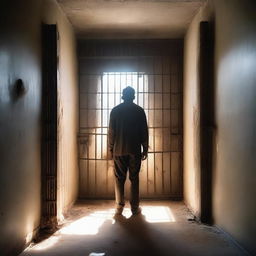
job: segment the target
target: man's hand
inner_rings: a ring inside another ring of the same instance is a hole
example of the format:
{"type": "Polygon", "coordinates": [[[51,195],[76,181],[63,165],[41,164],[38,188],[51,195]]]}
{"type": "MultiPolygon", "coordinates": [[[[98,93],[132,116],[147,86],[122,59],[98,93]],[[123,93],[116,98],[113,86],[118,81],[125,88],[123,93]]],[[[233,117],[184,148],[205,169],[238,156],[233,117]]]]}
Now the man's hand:
{"type": "Polygon", "coordinates": [[[147,159],[148,155],[148,152],[142,152],[142,160],[143,160],[147,159]]]}

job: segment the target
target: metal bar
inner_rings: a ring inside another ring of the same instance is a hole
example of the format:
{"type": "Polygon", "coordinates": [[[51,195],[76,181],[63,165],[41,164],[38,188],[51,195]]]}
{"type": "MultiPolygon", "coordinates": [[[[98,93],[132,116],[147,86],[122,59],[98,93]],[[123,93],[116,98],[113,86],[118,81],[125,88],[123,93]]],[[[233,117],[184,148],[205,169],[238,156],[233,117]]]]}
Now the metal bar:
{"type": "MultiPolygon", "coordinates": [[[[161,79],[162,95],[162,114],[161,112],[162,116],[162,125],[163,127],[164,114],[164,110],[163,112],[164,107],[164,103],[163,98],[164,100],[163,85],[163,68],[164,70],[163,63],[163,58],[161,58],[161,62],[162,68],[161,66],[162,74],[161,79]]],[[[163,157],[164,159],[163,153],[161,154],[162,166],[162,189],[163,193],[165,192],[164,181],[164,171],[163,173],[164,162],[163,157]]],[[[162,149],[164,149],[164,133],[163,135],[164,131],[162,127],[162,149]]]]}
{"type": "MultiPolygon", "coordinates": [[[[81,95],[86,94],[84,95],[96,94],[100,94],[96,92],[80,92],[81,95]]],[[[176,95],[180,95],[183,93],[179,92],[165,92],[168,94],[176,95]]],[[[162,94],[162,92],[154,92],[154,94],[162,94]]],[[[110,94],[107,92],[102,92],[102,94],[110,94]]],[[[139,94],[143,94],[148,92],[139,92],[139,94]]],[[[120,94],[120,92],[116,92],[117,93],[115,94],[120,94]]],[[[115,92],[111,92],[114,94],[115,92]]]]}
{"type": "MultiPolygon", "coordinates": [[[[170,154],[170,179],[169,183],[170,189],[170,194],[172,190],[172,154],[170,154]]],[[[170,94],[172,91],[172,87],[171,89],[172,85],[172,75],[170,75],[169,78],[170,94]]],[[[170,131],[172,127],[172,114],[170,110],[170,131]]],[[[170,74],[172,74],[172,69],[171,71],[172,63],[173,60],[171,60],[170,63],[170,74]]],[[[170,109],[172,104],[171,100],[171,96],[170,98],[170,109]]],[[[172,141],[169,142],[172,143],[172,141]]]]}
{"type": "MultiPolygon", "coordinates": [[[[147,180],[146,178],[147,184],[146,188],[147,187],[147,196],[149,191],[148,190],[149,190],[148,187],[148,158],[146,159],[147,161],[147,167],[146,174],[147,180]]],[[[143,92],[146,92],[145,91],[145,76],[143,73],[143,92]]],[[[144,100],[143,101],[143,107],[145,107],[145,100],[144,100]]],[[[148,101],[150,99],[147,99],[147,103],[148,101]]],[[[144,93],[144,97],[145,96],[145,93],[144,93]]],[[[143,100],[144,98],[143,96],[143,100]]]]}
{"type": "MultiPolygon", "coordinates": [[[[94,76],[98,76],[102,75],[102,72],[98,72],[100,73],[80,73],[80,75],[85,76],[89,75],[94,76]]],[[[162,73],[153,73],[147,72],[147,75],[162,75],[162,73]]],[[[121,73],[132,73],[130,72],[118,72],[121,73]]],[[[103,73],[107,73],[109,72],[105,72],[103,73]]],[[[116,73],[118,73],[117,71],[116,73]]],[[[176,74],[175,72],[174,74],[176,74]]]]}
{"type": "MultiPolygon", "coordinates": [[[[107,192],[108,186],[108,162],[107,160],[107,165],[106,180],[106,188],[105,192],[107,192]]],[[[108,75],[107,90],[108,94],[109,92],[110,90],[109,81],[109,75],[108,75]]],[[[110,94],[109,93],[107,99],[107,107],[109,111],[109,104],[110,98],[109,100],[110,95],[109,97],[110,94]]],[[[108,116],[107,121],[108,125],[110,120],[109,112],[108,110],[107,112],[107,116],[108,116]]]]}
{"type": "MultiPolygon", "coordinates": [[[[101,119],[100,124],[101,133],[103,133],[103,126],[102,128],[103,124],[103,93],[102,95],[103,91],[103,82],[101,84],[101,113],[100,111],[101,115],[101,119]]],[[[102,137],[101,139],[101,157],[102,155],[103,150],[102,143],[102,137]]],[[[101,81],[103,81],[102,77],[101,75],[101,81]]]]}
{"type": "MultiPolygon", "coordinates": [[[[181,151],[148,151],[149,155],[151,153],[155,153],[155,154],[159,153],[163,154],[164,153],[181,153],[181,151]]],[[[79,159],[86,160],[107,160],[107,158],[93,158],[79,157],[79,159]]]]}
{"type": "MultiPolygon", "coordinates": [[[[89,109],[85,108],[79,108],[82,110],[96,110],[94,111],[99,110],[109,110],[111,109],[102,108],[104,109],[92,108],[89,109]]],[[[151,109],[146,108],[146,109],[143,110],[160,110],[160,111],[164,109],[158,108],[154,108],[156,109],[150,108],[151,109]]],[[[181,110],[181,108],[167,108],[169,109],[165,109],[168,110],[181,110]]],[[[93,126],[89,127],[87,128],[93,128],[91,127],[93,126]]],[[[98,128],[101,127],[100,125],[98,128]]]]}
{"type": "MultiPolygon", "coordinates": [[[[155,144],[155,129],[153,129],[153,142],[154,154],[153,152],[154,157],[154,192],[156,192],[156,177],[155,162],[156,159],[155,158],[156,158],[155,155],[156,154],[155,149],[156,151],[155,144]]],[[[155,116],[156,118],[155,113],[155,94],[153,98],[154,99],[153,102],[153,122],[155,125],[155,116]]],[[[153,85],[153,92],[155,92],[155,80],[156,76],[154,74],[153,85]]],[[[155,62],[155,58],[154,57],[154,62],[155,62]]],[[[155,63],[154,64],[154,69],[155,67],[155,63]]]]}
{"type": "MultiPolygon", "coordinates": [[[[95,126],[87,127],[84,126],[80,128],[83,129],[92,129],[101,128],[100,126],[95,126]]],[[[149,127],[149,129],[164,128],[171,128],[168,126],[153,126],[149,127]]],[[[175,135],[179,135],[182,133],[176,133],[174,132],[171,134],[175,135]]],[[[105,129],[109,127],[107,126],[102,126],[102,128],[105,128],[105,129]]],[[[83,133],[86,134],[94,134],[92,133],[83,133]]]]}

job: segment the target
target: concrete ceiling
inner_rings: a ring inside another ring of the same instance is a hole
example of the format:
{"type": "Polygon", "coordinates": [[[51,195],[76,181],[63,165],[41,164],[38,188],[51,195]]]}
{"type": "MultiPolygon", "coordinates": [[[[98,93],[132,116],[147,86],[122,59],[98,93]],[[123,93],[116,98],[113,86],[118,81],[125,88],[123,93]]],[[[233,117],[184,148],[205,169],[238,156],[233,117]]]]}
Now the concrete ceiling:
{"type": "Polygon", "coordinates": [[[184,35],[187,27],[198,10],[205,0],[57,0],[57,1],[74,27],[78,37],[89,38],[120,38],[118,39],[127,38],[182,38],[184,35]]]}

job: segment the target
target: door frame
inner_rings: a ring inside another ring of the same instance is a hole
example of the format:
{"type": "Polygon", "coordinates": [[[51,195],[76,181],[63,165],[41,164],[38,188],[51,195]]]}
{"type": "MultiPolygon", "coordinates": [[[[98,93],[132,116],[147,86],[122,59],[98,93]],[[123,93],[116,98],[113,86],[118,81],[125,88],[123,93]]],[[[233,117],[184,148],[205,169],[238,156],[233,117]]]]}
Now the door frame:
{"type": "Polygon", "coordinates": [[[199,91],[200,113],[200,184],[200,216],[200,220],[205,223],[211,224],[213,223],[212,212],[212,189],[213,175],[214,153],[215,121],[215,105],[214,72],[214,29],[213,22],[203,21],[200,24],[200,45],[199,68],[199,91]]]}
{"type": "Polygon", "coordinates": [[[41,229],[46,229],[55,230],[57,226],[57,178],[58,134],[57,117],[58,109],[57,105],[58,95],[58,77],[57,73],[58,69],[58,38],[57,25],[42,24],[42,120],[41,143],[41,223],[40,225],[41,229]]]}

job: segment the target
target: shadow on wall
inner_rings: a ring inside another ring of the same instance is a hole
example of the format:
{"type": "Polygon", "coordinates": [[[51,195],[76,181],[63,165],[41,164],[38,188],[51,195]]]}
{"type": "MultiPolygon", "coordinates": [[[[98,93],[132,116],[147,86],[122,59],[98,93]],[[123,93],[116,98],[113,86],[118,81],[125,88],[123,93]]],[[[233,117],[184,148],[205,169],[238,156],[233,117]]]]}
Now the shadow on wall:
{"type": "Polygon", "coordinates": [[[26,88],[24,83],[22,79],[17,79],[13,85],[11,86],[10,86],[9,90],[12,101],[14,104],[20,97],[21,99],[23,95],[25,95],[28,89],[26,88]]]}

